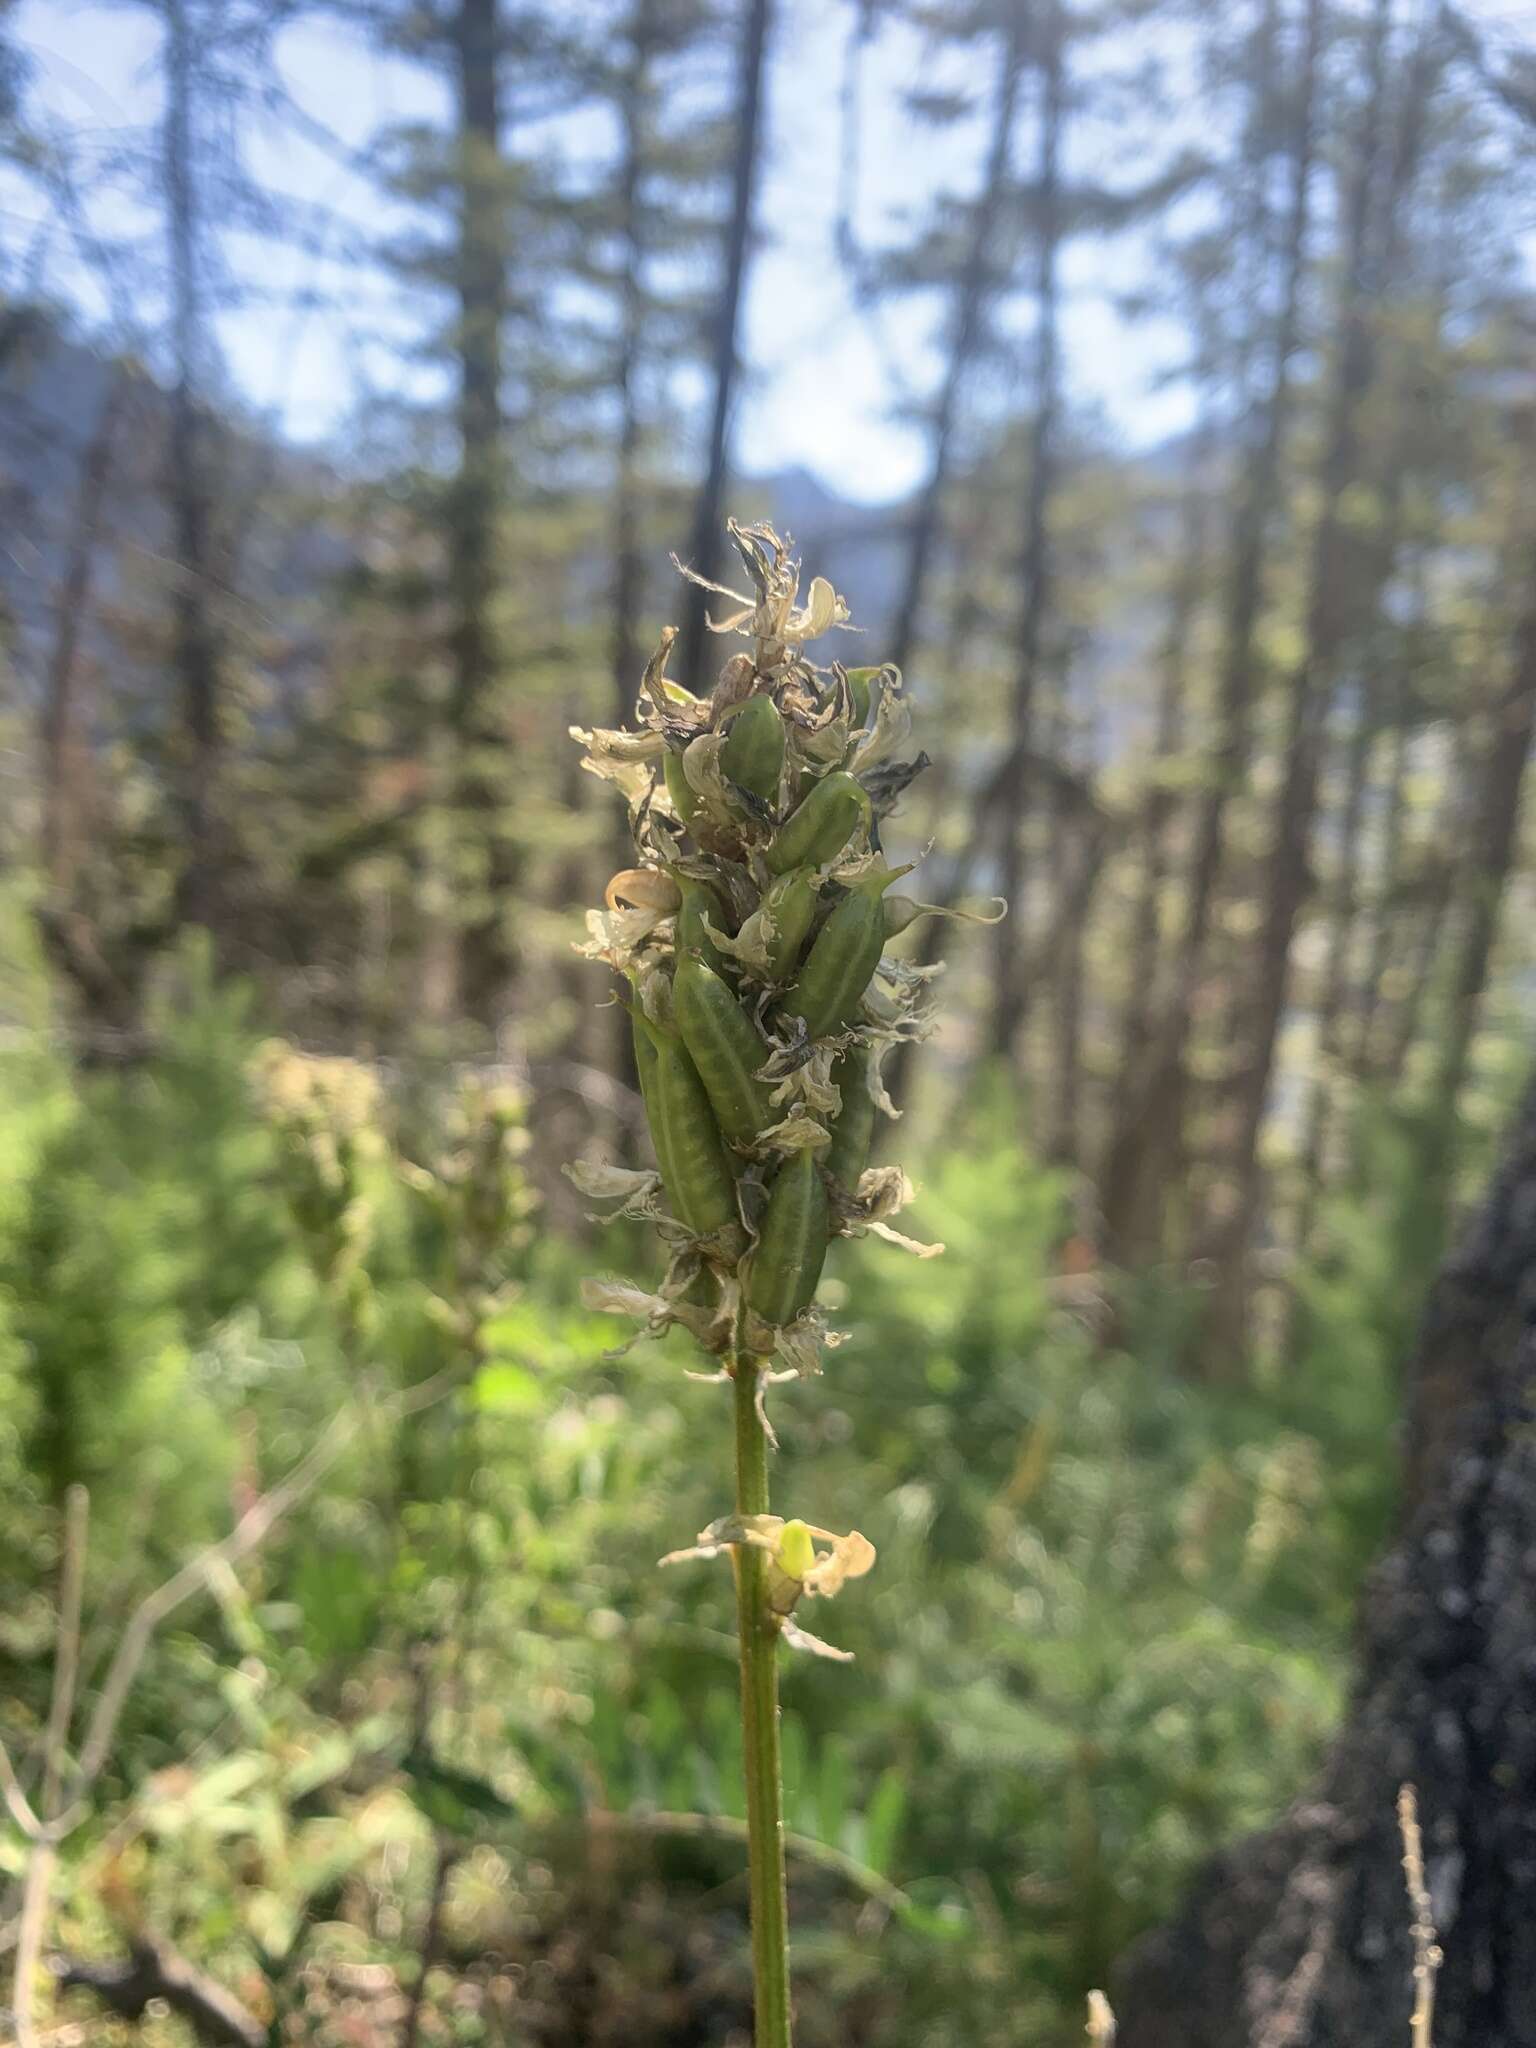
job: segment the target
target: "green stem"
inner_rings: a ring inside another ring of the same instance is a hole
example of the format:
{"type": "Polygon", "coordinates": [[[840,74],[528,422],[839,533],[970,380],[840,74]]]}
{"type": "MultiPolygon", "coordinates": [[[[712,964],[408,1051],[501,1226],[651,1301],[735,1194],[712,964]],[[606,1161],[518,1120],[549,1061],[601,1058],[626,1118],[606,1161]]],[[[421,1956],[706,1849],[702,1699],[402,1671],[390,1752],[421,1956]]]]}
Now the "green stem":
{"type": "MultiPolygon", "coordinates": [[[[755,1995],[755,2048],[791,2048],[788,1932],[776,1654],[779,1632],[768,1610],[765,1552],[745,1544],[736,1547],[744,1767],[746,1779],[751,1926],[755,1995]]],[[[766,1438],[755,1405],[762,1363],[740,1352],[733,1363],[734,1386],[737,1510],[741,1516],[765,1514],[769,1506],[766,1438]]]]}

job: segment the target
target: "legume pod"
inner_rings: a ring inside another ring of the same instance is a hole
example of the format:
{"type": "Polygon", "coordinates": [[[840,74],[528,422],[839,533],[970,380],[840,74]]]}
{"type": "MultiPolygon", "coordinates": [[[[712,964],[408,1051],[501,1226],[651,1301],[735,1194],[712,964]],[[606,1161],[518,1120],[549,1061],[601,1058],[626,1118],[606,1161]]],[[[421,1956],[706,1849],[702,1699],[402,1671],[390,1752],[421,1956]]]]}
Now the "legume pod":
{"type": "Polygon", "coordinates": [[[811,1038],[822,1038],[851,1024],[879,963],[886,935],[880,892],[894,878],[888,870],[878,870],[859,883],[833,910],[815,939],[796,983],[782,1000],[785,1013],[801,1017],[811,1038]]]}
{"type": "Polygon", "coordinates": [[[870,1084],[874,1055],[869,1047],[856,1044],[838,1057],[831,1074],[841,1093],[841,1107],[830,1128],[830,1145],[823,1161],[827,1170],[849,1194],[855,1193],[868,1161],[876,1117],[876,1105],[870,1084]]]}
{"type": "Polygon", "coordinates": [[[830,1215],[826,1189],[813,1155],[807,1150],[791,1156],[779,1170],[771,1188],[747,1282],[747,1305],[768,1324],[789,1324],[810,1304],[821,1274],[828,1243],[830,1215]]]}
{"type": "Polygon", "coordinates": [[[701,1079],[722,1131],[735,1144],[748,1146],[776,1119],[767,1088],[757,1075],[768,1056],[768,1046],[726,982],[696,954],[680,954],[673,981],[673,997],[679,1032],[701,1079]]]}
{"type": "Polygon", "coordinates": [[[683,1043],[658,1030],[636,1009],[632,1012],[636,1057],[642,1094],[663,1185],[678,1219],[700,1236],[728,1229],[739,1221],[734,1176],[703,1084],[683,1043]]]}
{"type": "Polygon", "coordinates": [[[718,930],[726,930],[727,922],[719,897],[709,885],[689,876],[680,875],[676,878],[682,901],[676,916],[676,946],[679,956],[697,952],[717,974],[724,968],[721,956],[706,928],[706,918],[718,930]]]}
{"type": "Polygon", "coordinates": [[[818,897],[814,869],[798,868],[776,878],[765,893],[764,904],[773,921],[774,935],[767,949],[771,981],[776,983],[784,981],[797,965],[816,912],[818,897]]]}
{"type": "Polygon", "coordinates": [[[836,858],[860,829],[868,831],[873,815],[869,797],[854,777],[837,769],[820,780],[781,827],[763,855],[769,870],[778,875],[800,866],[819,867],[836,858]]]}
{"type": "Polygon", "coordinates": [[[782,717],[770,697],[760,694],[750,697],[730,719],[719,757],[722,774],[766,803],[776,804],[785,755],[786,739],[782,717]]]}

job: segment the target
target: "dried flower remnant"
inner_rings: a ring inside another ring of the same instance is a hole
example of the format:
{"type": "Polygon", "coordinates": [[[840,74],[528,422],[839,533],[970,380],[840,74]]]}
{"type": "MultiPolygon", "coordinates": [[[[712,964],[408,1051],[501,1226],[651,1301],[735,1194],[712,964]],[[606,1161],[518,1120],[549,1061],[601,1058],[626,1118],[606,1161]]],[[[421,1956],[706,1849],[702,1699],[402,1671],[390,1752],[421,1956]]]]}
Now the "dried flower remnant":
{"type": "MultiPolygon", "coordinates": [[[[640,679],[635,731],[573,731],[588,771],[617,785],[628,803],[636,860],[611,879],[579,950],[621,976],[656,1170],[637,1172],[582,1163],[567,1172],[588,1198],[654,1223],[668,1260],[655,1291],[613,1278],[586,1283],[588,1305],[634,1318],[652,1335],[679,1324],[720,1361],[708,1378],[734,1389],[736,1506],[665,1563],[730,1556],[737,1584],[758,2048],[787,2048],[790,2039],[776,1679],[779,1644],[846,1660],[798,1624],[803,1602],[831,1598],[874,1566],[874,1548],[857,1530],[844,1536],[768,1512],[766,1391],[781,1380],[814,1376],[832,1336],[814,1295],[835,1240],[873,1233],[921,1257],[943,1250],[904,1238],[889,1222],[913,1192],[900,1168],[867,1165],[877,1114],[895,1114],[879,1073],[891,1045],[929,1034],[933,975],[886,953],[886,942],[932,908],[886,892],[907,870],[884,859],[880,829],[925,759],[905,756],[912,720],[898,671],[813,661],[808,647],[848,623],[848,605],[822,577],[800,599],[800,564],[770,527],[728,524],[753,592],[706,585],[730,605],[710,628],[749,643],[725,661],[713,691],[697,698],[668,677],[669,627],[640,679]]],[[[996,904],[968,915],[990,922],[1003,913],[996,904]]]]}

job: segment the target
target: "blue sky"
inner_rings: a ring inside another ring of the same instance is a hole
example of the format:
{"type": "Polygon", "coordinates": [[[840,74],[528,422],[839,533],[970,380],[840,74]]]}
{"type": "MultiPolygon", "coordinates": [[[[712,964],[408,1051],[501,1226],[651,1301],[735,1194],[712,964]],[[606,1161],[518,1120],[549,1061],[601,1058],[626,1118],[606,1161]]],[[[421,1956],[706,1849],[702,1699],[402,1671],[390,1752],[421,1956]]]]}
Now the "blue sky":
{"type": "MultiPolygon", "coordinates": [[[[777,26],[769,99],[770,169],[759,210],[766,243],[753,275],[745,347],[752,374],[736,422],[736,459],[748,473],[801,464],[847,497],[877,502],[910,488],[922,471],[922,442],[892,414],[902,395],[885,367],[895,360],[918,391],[934,374],[933,305],[914,302],[886,312],[878,340],[851,303],[833,254],[838,142],[837,97],[851,10],[824,0],[784,0],[777,26]]],[[[226,257],[249,302],[220,320],[218,338],[225,372],[247,400],[298,441],[336,436],[364,388],[410,381],[398,343],[409,344],[414,320],[384,277],[295,254],[270,237],[227,237],[226,257]],[[294,307],[293,300],[316,286],[340,296],[342,307],[294,307]]],[[[24,0],[16,26],[33,62],[37,104],[100,162],[134,143],[159,111],[154,62],[158,31],[150,13],[65,0],[24,0]]],[[[1178,356],[1179,336],[1165,324],[1130,325],[1115,312],[1115,295],[1140,278],[1147,253],[1135,238],[1076,244],[1067,260],[1066,359],[1072,393],[1129,443],[1153,442],[1186,421],[1188,395],[1159,376],[1178,356]]],[[[916,37],[892,33],[878,42],[866,77],[862,223],[868,233],[937,189],[970,191],[977,175],[979,138],[973,123],[936,135],[905,116],[903,90],[933,80],[916,37]]],[[[439,88],[416,69],[378,56],[336,25],[312,21],[284,31],[279,61],[296,104],[353,149],[395,121],[439,117],[439,88]]],[[[283,123],[252,130],[246,149],[253,171],[294,209],[315,202],[361,238],[391,225],[375,188],[283,123]]],[[[1138,173],[1131,139],[1112,128],[1080,135],[1078,169],[1123,182],[1138,173]]],[[[92,225],[105,244],[150,236],[154,224],[120,194],[96,203],[92,225]]],[[[55,252],[48,276],[100,316],[114,311],[76,265],[55,252]]],[[[0,185],[9,248],[33,248],[27,202],[17,188],[0,185]]],[[[1531,18],[1530,0],[1488,0],[1478,12],[1508,30],[1531,18]]],[[[133,318],[133,293],[125,289],[116,317],[133,318]]]]}

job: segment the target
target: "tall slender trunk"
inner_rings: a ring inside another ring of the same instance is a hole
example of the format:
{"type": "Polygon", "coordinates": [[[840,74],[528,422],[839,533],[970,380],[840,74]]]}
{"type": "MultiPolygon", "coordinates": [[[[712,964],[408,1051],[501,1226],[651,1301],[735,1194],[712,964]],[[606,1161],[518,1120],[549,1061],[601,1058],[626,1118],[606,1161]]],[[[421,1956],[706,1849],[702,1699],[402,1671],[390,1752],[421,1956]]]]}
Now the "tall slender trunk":
{"type": "MultiPolygon", "coordinates": [[[[1409,965],[1402,978],[1403,994],[1394,1009],[1385,1013],[1369,1049],[1369,1079],[1392,1092],[1401,1086],[1411,1053],[1419,1041],[1421,1025],[1462,865],[1447,855],[1435,869],[1410,950],[1403,939],[1409,965]]],[[[1450,845],[1465,834],[1470,798],[1447,800],[1442,838],[1450,845]]],[[[1470,764],[1462,763],[1456,779],[1465,788],[1470,781],[1470,764]]]]}
{"type": "MultiPolygon", "coordinates": [[[[1343,659],[1357,637],[1364,561],[1345,516],[1345,498],[1358,479],[1358,416],[1374,377],[1375,350],[1367,288],[1373,200],[1381,145],[1384,61],[1392,0],[1376,0],[1368,45],[1364,110],[1344,207],[1344,248],[1338,312],[1338,351],[1324,434],[1320,506],[1309,553],[1304,651],[1287,684],[1283,782],[1277,804],[1274,841],[1265,877],[1250,1042],[1234,1088],[1238,1124],[1230,1205],[1215,1227],[1211,1245],[1217,1275],[1206,1326],[1213,1357],[1235,1357],[1246,1337],[1248,1301],[1247,1255],[1259,1217],[1263,1188],[1258,1146],[1270,1095],[1276,1049],[1290,994],[1293,936],[1310,887],[1311,842],[1327,721],[1343,659]]],[[[1320,32],[1321,0],[1309,0],[1307,41],[1314,53],[1320,32]]]]}
{"type": "Polygon", "coordinates": [[[1515,855],[1526,766],[1536,728],[1536,548],[1527,554],[1525,606],[1516,633],[1508,680],[1496,706],[1482,764],[1472,816],[1472,837],[1467,865],[1468,901],[1451,977],[1448,1015],[1434,1075],[1431,1102],[1439,1127],[1448,1135],[1452,1132],[1486,986],[1504,898],[1515,855]]]}
{"type": "Polygon", "coordinates": [[[1022,972],[1024,953],[1023,889],[1025,878],[1021,816],[1046,623],[1050,612],[1052,559],[1049,528],[1060,401],[1059,352],[1059,256],[1062,233],[1060,158],[1066,107],[1065,26],[1058,0],[1049,0],[1040,15],[1041,108],[1034,197],[1037,211],[1036,310],[1033,420],[1025,505],[1021,603],[1007,750],[996,785],[995,814],[1000,824],[999,890],[1013,911],[994,929],[991,1051],[1011,1058],[1022,1033],[1028,993],[1022,972]]]}
{"type": "MultiPolygon", "coordinates": [[[[632,721],[639,680],[638,618],[643,584],[637,463],[641,438],[637,380],[643,337],[643,257],[639,195],[643,161],[645,103],[652,0],[638,0],[631,25],[630,50],[621,97],[622,149],[618,185],[618,226],[623,252],[620,286],[618,346],[614,374],[619,410],[612,525],[613,580],[610,636],[615,726],[626,726],[632,721]]],[[[617,866],[628,864],[630,840],[621,806],[617,866]]]]}
{"type": "Polygon", "coordinates": [[[88,714],[79,646],[89,617],[96,552],[101,539],[116,438],[128,389],[128,375],[120,366],[110,367],[100,409],[81,459],[75,513],[55,613],[53,641],[46,674],[41,723],[42,771],[42,866],[52,901],[61,908],[71,900],[86,822],[86,779],[89,773],[88,714]]]}
{"type": "Polygon", "coordinates": [[[953,444],[962,390],[980,339],[996,219],[1008,175],[1010,148],[1023,62],[1024,9],[1013,10],[1000,62],[982,185],[974,206],[965,257],[956,283],[951,346],[932,419],[928,471],[914,505],[891,652],[891,660],[904,671],[911,664],[940,530],[943,499],[950,477],[953,444]]]}
{"type": "Polygon", "coordinates": [[[447,509],[450,681],[448,713],[455,834],[462,863],[473,869],[479,900],[464,918],[458,936],[455,995],[461,1010],[484,1026],[494,1027],[512,971],[503,897],[512,877],[509,851],[499,817],[505,800],[493,699],[503,663],[494,614],[499,582],[498,545],[506,498],[505,427],[502,392],[507,246],[501,136],[498,0],[460,0],[449,30],[457,108],[459,207],[454,283],[458,301],[456,414],[461,453],[447,509]]]}
{"type": "Polygon", "coordinates": [[[1061,843],[1077,842],[1071,868],[1064,880],[1056,920],[1060,943],[1050,978],[1050,1125],[1046,1151],[1053,1163],[1072,1169],[1084,1162],[1085,1073],[1084,1038],[1087,1025],[1087,933],[1093,901],[1103,870],[1106,839],[1102,814],[1089,811],[1073,821],[1061,807],[1061,843]]]}
{"type": "MultiPolygon", "coordinates": [[[[713,338],[714,394],[704,479],[696,501],[689,562],[699,575],[714,580],[721,557],[721,539],[731,411],[737,385],[741,305],[748,261],[761,153],[759,139],[764,95],[765,59],[773,12],[772,0],[745,0],[735,117],[736,139],[732,176],[732,204],[725,245],[724,273],[713,338]]],[[[689,687],[698,688],[705,672],[707,593],[694,584],[688,588],[677,674],[689,687]]]]}
{"type": "Polygon", "coordinates": [[[171,299],[172,387],[169,398],[167,488],[176,568],[173,661],[179,689],[183,727],[177,794],[185,841],[178,907],[184,919],[211,927],[217,920],[223,888],[219,798],[224,754],[223,705],[223,646],[212,600],[214,548],[209,419],[200,394],[206,331],[201,272],[201,222],[194,139],[194,39],[183,0],[164,0],[166,100],[161,145],[171,299]]]}
{"type": "MultiPolygon", "coordinates": [[[[1136,1109],[1123,1122],[1127,1136],[1117,1174],[1116,1200],[1128,1215],[1161,1213],[1171,1164],[1182,1152],[1188,1087],[1189,1043],[1225,854],[1228,810],[1247,773],[1257,666],[1256,632],[1265,592],[1270,527],[1278,504],[1281,467],[1293,405],[1292,360],[1298,347],[1301,295],[1307,257],[1316,144],[1316,94],[1320,27],[1317,0],[1310,0],[1289,136],[1290,177],[1284,229],[1280,297],[1274,322],[1265,396],[1257,412],[1257,440],[1240,467],[1232,511],[1230,551],[1225,570],[1216,712],[1217,732],[1196,811],[1184,919],[1166,1004],[1136,1097],[1136,1109]]],[[[1268,151],[1266,138],[1246,167],[1250,181],[1261,178],[1268,151]]]]}
{"type": "MultiPolygon", "coordinates": [[[[618,224],[623,250],[615,379],[620,412],[612,523],[613,576],[611,638],[614,725],[623,729],[633,723],[640,670],[639,621],[644,581],[638,465],[642,428],[637,382],[644,339],[644,245],[640,186],[644,166],[648,77],[656,0],[636,0],[630,28],[630,48],[621,97],[622,150],[618,184],[618,224]]],[[[612,1048],[612,1070],[635,1090],[639,1089],[629,1019],[624,1009],[612,1009],[608,1015],[612,1048]]],[[[625,805],[614,804],[612,855],[615,869],[630,865],[630,834],[625,805]]],[[[626,1121],[620,1119],[615,1136],[621,1156],[628,1151],[631,1132],[626,1121]]]]}
{"type": "Polygon", "coordinates": [[[1177,561],[1158,666],[1158,691],[1154,716],[1152,772],[1142,807],[1135,892],[1130,921],[1126,992],[1108,1138],[1099,1175],[1101,1227],[1116,1260],[1132,1266],[1154,1252],[1161,1236],[1159,1205],[1138,1215],[1132,1200],[1146,1191],[1129,1167],[1141,1145],[1139,1090],[1154,1040],[1155,1002],[1163,940],[1162,904],[1171,862],[1170,833],[1177,802],[1165,769],[1183,746],[1190,643],[1206,582],[1208,565],[1210,427],[1206,422],[1191,440],[1182,499],[1177,561]]]}
{"type": "MultiPolygon", "coordinates": [[[[965,683],[972,651],[983,623],[984,611],[974,580],[960,577],[954,585],[944,656],[949,684],[965,683]]],[[[893,1101],[905,1109],[915,1045],[911,1039],[901,1039],[892,1048],[884,1068],[885,1085],[893,1101]]],[[[976,850],[974,834],[951,861],[941,881],[935,885],[932,901],[952,905],[964,891],[976,850]]],[[[917,966],[931,966],[940,958],[944,920],[930,917],[918,925],[909,956],[917,966]]],[[[936,829],[949,792],[949,761],[946,756],[928,787],[930,831],[936,829]]],[[[979,549],[985,539],[986,512],[974,504],[959,537],[960,547],[979,549]]]]}
{"type": "Polygon", "coordinates": [[[1370,887],[1369,934],[1365,960],[1359,983],[1349,1061],[1351,1077],[1358,1086],[1370,1079],[1375,1057],[1382,988],[1394,931],[1393,900],[1400,878],[1410,735],[1410,694],[1405,676],[1400,672],[1393,677],[1381,829],[1370,887]]]}
{"type": "Polygon", "coordinates": [[[1347,1014],[1351,959],[1357,931],[1362,832],[1376,724],[1375,695],[1368,671],[1362,676],[1344,761],[1344,795],[1338,830],[1338,860],[1321,990],[1316,1010],[1316,1043],[1302,1145],[1295,1241],[1298,1252],[1304,1253],[1309,1245],[1325,1173],[1333,1116],[1335,1078],[1342,1054],[1347,1014]]]}

